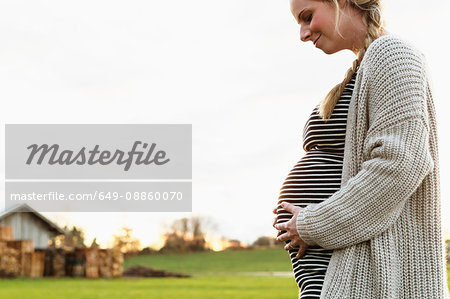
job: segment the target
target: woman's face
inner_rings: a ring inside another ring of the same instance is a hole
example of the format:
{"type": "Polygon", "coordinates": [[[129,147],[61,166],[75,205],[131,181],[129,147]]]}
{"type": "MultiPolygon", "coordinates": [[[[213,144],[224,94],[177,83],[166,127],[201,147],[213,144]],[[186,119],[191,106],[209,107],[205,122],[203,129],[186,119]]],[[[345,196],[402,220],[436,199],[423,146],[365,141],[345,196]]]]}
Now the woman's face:
{"type": "Polygon", "coordinates": [[[362,17],[357,11],[348,5],[344,6],[344,1],[340,0],[340,19],[338,27],[343,37],[342,38],[336,30],[335,22],[336,16],[336,8],[332,1],[310,0],[291,0],[290,3],[292,14],[300,26],[300,37],[301,41],[305,42],[309,41],[313,42],[316,47],[328,54],[332,54],[344,49],[355,51],[364,39],[362,17]]]}

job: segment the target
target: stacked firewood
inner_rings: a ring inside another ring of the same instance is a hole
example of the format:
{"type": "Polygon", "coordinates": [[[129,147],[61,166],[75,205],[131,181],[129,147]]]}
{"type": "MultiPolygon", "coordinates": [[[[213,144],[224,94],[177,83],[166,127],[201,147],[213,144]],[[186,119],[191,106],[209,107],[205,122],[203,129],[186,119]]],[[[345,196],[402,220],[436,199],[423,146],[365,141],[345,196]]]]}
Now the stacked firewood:
{"type": "Polygon", "coordinates": [[[13,239],[13,231],[12,227],[8,226],[0,226],[0,277],[15,277],[21,274],[22,270],[21,265],[21,260],[24,252],[20,251],[21,247],[17,249],[16,243],[13,239]]]}
{"type": "Polygon", "coordinates": [[[22,276],[34,278],[38,278],[43,276],[44,272],[45,258],[45,252],[41,250],[36,250],[33,252],[26,253],[25,252],[24,257],[22,264],[23,274],[22,276]]]}
{"type": "Polygon", "coordinates": [[[10,241],[14,239],[13,234],[13,230],[11,226],[0,226],[0,241],[10,241]]]}
{"type": "Polygon", "coordinates": [[[15,277],[19,276],[35,278],[44,276],[61,277],[65,276],[95,278],[102,277],[106,278],[121,277],[123,270],[123,255],[120,250],[112,249],[84,248],[48,248],[44,250],[34,250],[33,244],[32,240],[13,240],[13,232],[11,227],[7,226],[0,226],[0,277],[15,277]]]}
{"type": "MultiPolygon", "coordinates": [[[[18,265],[20,269],[19,276],[25,276],[29,277],[31,274],[34,250],[33,244],[33,240],[12,240],[7,242],[8,247],[16,250],[18,254],[18,265]]],[[[38,265],[38,267],[43,269],[43,266],[38,265]]],[[[40,261],[35,261],[35,263],[40,261]]]]}
{"type": "Polygon", "coordinates": [[[99,250],[99,266],[98,264],[99,269],[99,273],[101,277],[103,277],[108,278],[113,277],[112,274],[113,257],[112,250],[111,250],[101,249],[103,250],[99,250]]]}
{"type": "Polygon", "coordinates": [[[66,254],[66,274],[66,275],[71,276],[94,278],[102,277],[105,278],[121,277],[123,269],[123,255],[120,251],[112,249],[84,248],[80,248],[66,254]],[[67,267],[67,263],[71,264],[67,267]]]}
{"type": "Polygon", "coordinates": [[[44,273],[44,261],[45,253],[42,251],[35,251],[34,249],[32,240],[12,240],[8,241],[0,241],[0,277],[13,277],[20,276],[34,278],[42,277],[44,273]]]}
{"type": "Polygon", "coordinates": [[[123,254],[119,251],[112,249],[87,248],[57,249],[46,249],[45,276],[50,276],[57,277],[66,276],[77,277],[96,278],[100,277],[105,278],[121,277],[123,269],[123,254]]]}
{"type": "Polygon", "coordinates": [[[48,248],[45,252],[45,267],[44,276],[61,277],[65,276],[66,272],[65,271],[65,264],[66,260],[65,251],[61,248],[48,248]]]}
{"type": "Polygon", "coordinates": [[[99,276],[99,250],[95,248],[91,248],[93,249],[88,249],[85,251],[86,265],[86,277],[89,278],[98,278],[99,276]]]}
{"type": "Polygon", "coordinates": [[[80,248],[76,248],[76,249],[69,251],[66,252],[66,262],[65,266],[67,276],[78,277],[84,277],[85,275],[85,254],[84,249],[80,248]]]}
{"type": "Polygon", "coordinates": [[[121,251],[116,249],[112,249],[112,262],[111,266],[112,270],[112,277],[121,277],[123,272],[123,265],[124,257],[121,251]]]}
{"type": "Polygon", "coordinates": [[[20,269],[18,259],[18,251],[14,249],[7,246],[7,241],[1,240],[0,241],[0,277],[15,277],[19,275],[20,271],[20,269]]]}

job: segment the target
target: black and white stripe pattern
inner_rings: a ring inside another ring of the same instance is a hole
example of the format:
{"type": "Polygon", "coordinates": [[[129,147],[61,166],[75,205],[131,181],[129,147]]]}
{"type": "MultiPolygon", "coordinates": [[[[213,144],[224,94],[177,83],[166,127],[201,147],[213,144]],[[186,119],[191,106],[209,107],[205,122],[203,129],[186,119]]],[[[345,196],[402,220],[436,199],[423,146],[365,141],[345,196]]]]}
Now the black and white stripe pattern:
{"type": "MultiPolygon", "coordinates": [[[[351,80],[346,86],[342,95],[335,107],[330,119],[326,122],[321,119],[318,112],[318,107],[314,108],[304,128],[303,135],[303,149],[307,152],[290,172],[281,189],[279,203],[286,201],[303,208],[309,204],[317,204],[325,200],[340,188],[343,160],[347,115],[356,75],[355,73],[351,80]]],[[[321,291],[326,271],[332,254],[332,250],[326,250],[318,246],[310,246],[306,251],[305,255],[300,259],[296,259],[297,249],[289,251],[295,278],[299,288],[299,299],[320,298],[321,291]]],[[[281,223],[289,220],[292,215],[279,206],[277,212],[277,222],[281,223]]]]}

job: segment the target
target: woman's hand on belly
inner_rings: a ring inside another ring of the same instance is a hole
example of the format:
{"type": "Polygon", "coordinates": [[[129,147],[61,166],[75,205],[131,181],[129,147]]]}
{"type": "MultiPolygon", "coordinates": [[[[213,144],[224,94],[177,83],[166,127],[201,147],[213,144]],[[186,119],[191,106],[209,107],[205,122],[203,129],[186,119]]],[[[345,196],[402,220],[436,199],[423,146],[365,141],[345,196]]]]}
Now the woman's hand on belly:
{"type": "MultiPolygon", "coordinates": [[[[276,218],[273,225],[278,231],[277,241],[281,242],[286,241],[291,241],[283,248],[287,251],[298,248],[298,252],[296,256],[297,259],[301,258],[304,254],[308,246],[308,244],[303,241],[300,237],[297,230],[296,223],[297,217],[299,212],[302,208],[291,204],[287,202],[283,202],[282,207],[287,211],[293,214],[293,217],[288,221],[280,224],[276,224],[276,218]],[[280,231],[285,231],[284,233],[280,235],[280,231]]],[[[276,208],[272,211],[276,214],[276,208]]]]}

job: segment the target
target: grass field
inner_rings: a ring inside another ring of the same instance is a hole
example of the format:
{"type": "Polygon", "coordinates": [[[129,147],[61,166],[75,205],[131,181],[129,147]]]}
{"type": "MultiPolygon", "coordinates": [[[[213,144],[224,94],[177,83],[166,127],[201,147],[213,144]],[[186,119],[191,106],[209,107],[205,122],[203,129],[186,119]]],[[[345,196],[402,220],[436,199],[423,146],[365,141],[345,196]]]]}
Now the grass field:
{"type": "Polygon", "coordinates": [[[265,248],[254,250],[239,250],[233,251],[211,252],[195,253],[182,255],[182,254],[151,255],[143,256],[137,256],[126,260],[124,266],[125,269],[133,265],[142,265],[154,268],[197,275],[211,275],[248,272],[275,272],[292,271],[290,261],[287,253],[281,247],[269,249],[265,248]]]}
{"type": "Polygon", "coordinates": [[[208,252],[182,255],[178,254],[164,255],[136,256],[125,261],[124,268],[134,265],[143,265],[175,272],[181,272],[194,275],[190,278],[176,278],[110,279],[52,279],[26,280],[27,279],[0,280],[0,298],[26,299],[30,298],[37,299],[69,298],[80,299],[103,298],[108,299],[137,298],[200,298],[296,298],[298,294],[298,289],[292,277],[248,276],[251,274],[243,272],[277,272],[292,271],[287,253],[280,248],[273,249],[247,250],[220,252],[208,252]]]}
{"type": "Polygon", "coordinates": [[[204,276],[192,278],[180,278],[176,279],[170,278],[126,279],[97,280],[77,279],[42,279],[33,281],[27,280],[0,280],[0,298],[27,299],[59,299],[63,298],[90,299],[102,298],[107,299],[116,299],[131,298],[135,299],[146,298],[158,299],[177,298],[241,298],[245,299],[256,298],[296,298],[298,295],[295,283],[292,278],[222,276],[204,276]]]}
{"type": "MultiPolygon", "coordinates": [[[[181,297],[186,298],[244,298],[298,298],[298,289],[292,277],[249,276],[249,272],[279,272],[292,271],[286,252],[279,248],[274,249],[262,249],[251,251],[246,250],[221,252],[210,252],[181,255],[161,255],[139,256],[126,260],[125,268],[138,264],[171,271],[193,274],[192,278],[183,278],[107,279],[48,279],[28,280],[24,279],[0,280],[0,298],[27,299],[58,299],[63,298],[86,299],[152,298],[156,299],[181,297]]],[[[447,265],[447,271],[450,277],[450,265],[447,265]]],[[[447,281],[450,289],[450,279],[447,281]]]]}

